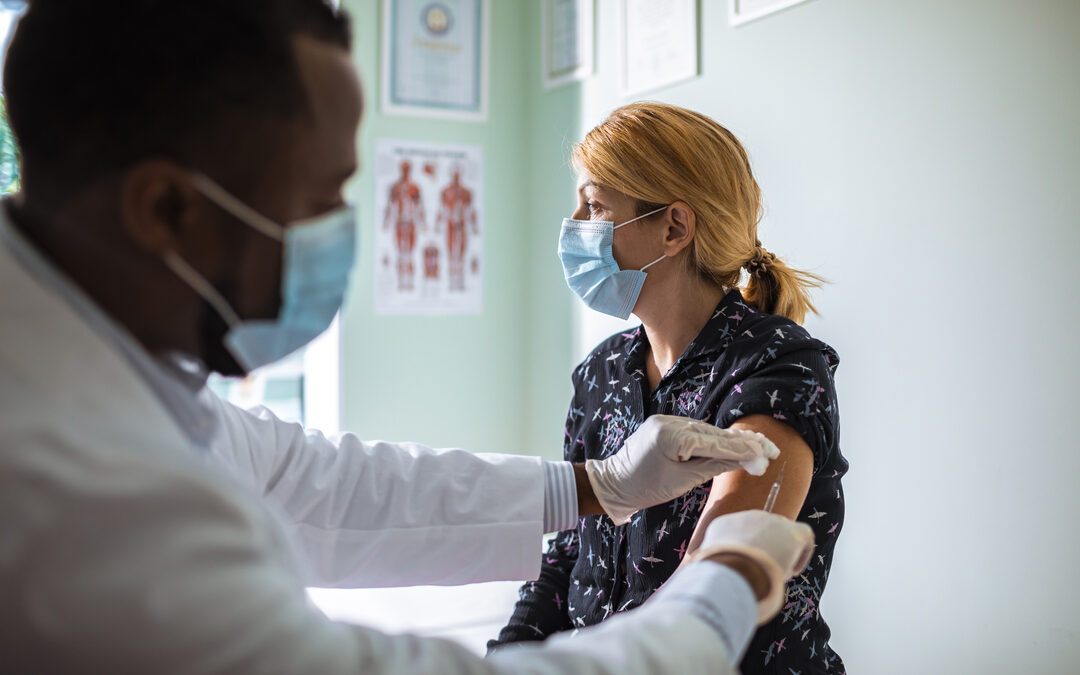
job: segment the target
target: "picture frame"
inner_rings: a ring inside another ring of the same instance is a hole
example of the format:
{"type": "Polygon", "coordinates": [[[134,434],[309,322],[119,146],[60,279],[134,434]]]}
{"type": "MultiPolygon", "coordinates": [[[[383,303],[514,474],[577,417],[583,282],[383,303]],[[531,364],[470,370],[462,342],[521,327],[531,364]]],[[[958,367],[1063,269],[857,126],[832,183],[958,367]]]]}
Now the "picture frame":
{"type": "Polygon", "coordinates": [[[490,0],[382,0],[381,86],[382,110],[386,115],[401,115],[469,121],[486,121],[489,89],[490,0]]]}
{"type": "Polygon", "coordinates": [[[663,4],[652,0],[619,0],[618,26],[620,67],[620,92],[625,99],[695,78],[700,75],[699,0],[669,0],[663,4]]]}
{"type": "Polygon", "coordinates": [[[595,0],[542,0],[542,80],[544,89],[548,90],[587,78],[594,73],[595,55],[595,0]]]}
{"type": "Polygon", "coordinates": [[[728,8],[729,26],[739,26],[805,2],[808,0],[729,0],[728,8]]]}

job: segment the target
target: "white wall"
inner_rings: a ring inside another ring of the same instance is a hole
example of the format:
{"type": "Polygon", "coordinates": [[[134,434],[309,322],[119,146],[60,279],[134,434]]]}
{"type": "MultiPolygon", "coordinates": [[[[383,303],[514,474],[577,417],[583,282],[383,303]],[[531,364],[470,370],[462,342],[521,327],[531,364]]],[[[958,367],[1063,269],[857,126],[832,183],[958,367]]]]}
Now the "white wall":
{"type": "MultiPolygon", "coordinates": [[[[849,514],[822,610],[834,629],[834,643],[852,673],[1073,673],[1080,658],[1080,619],[1070,608],[1073,562],[1080,559],[1079,448],[1072,418],[1080,366],[1074,343],[1080,327],[1080,276],[1075,261],[1080,245],[1080,0],[815,0],[734,30],[726,25],[724,0],[701,0],[703,77],[651,95],[710,114],[739,134],[751,152],[769,210],[760,237],[770,249],[833,280],[817,298],[824,317],[810,321],[810,329],[839,349],[843,448],[853,465],[846,483],[849,514]]],[[[499,397],[516,404],[498,426],[475,425],[488,399],[466,416],[431,399],[419,403],[440,413],[431,420],[401,419],[400,427],[425,440],[489,449],[514,437],[532,451],[557,456],[572,367],[581,353],[572,333],[574,301],[562,283],[554,250],[559,218],[573,210],[573,183],[566,164],[567,146],[618,104],[614,0],[597,1],[598,74],[583,85],[544,92],[539,85],[539,2],[496,0],[493,91],[494,129],[447,124],[435,129],[372,115],[364,137],[454,134],[489,146],[492,175],[507,184],[488,213],[502,212],[507,235],[496,250],[525,256],[504,265],[527,274],[498,276],[497,319],[506,329],[442,322],[437,327],[498,356],[498,364],[518,363],[514,340],[525,336],[529,375],[499,397]],[[512,307],[521,307],[527,328],[516,322],[512,307]]],[[[362,390],[395,377],[370,359],[369,337],[420,334],[422,322],[376,321],[364,305],[346,317],[346,427],[394,436],[399,420],[385,411],[397,394],[368,400],[362,390]]],[[[365,80],[374,84],[377,41],[374,0],[354,1],[365,80]]],[[[451,367],[429,385],[434,397],[462,377],[451,367]]]]}
{"type": "MultiPolygon", "coordinates": [[[[768,204],[761,239],[768,248],[834,282],[818,295],[822,318],[809,321],[809,329],[838,348],[843,450],[853,465],[846,483],[848,517],[822,608],[834,631],[834,644],[852,673],[1061,673],[1080,669],[1080,618],[1071,606],[1072,577],[1080,552],[1080,449],[1076,429],[1080,271],[1080,1],[815,0],[735,30],[727,26],[722,0],[701,0],[703,77],[648,96],[707,112],[736,132],[750,150],[768,204]]],[[[598,74],[582,87],[582,124],[587,130],[618,104],[615,1],[598,1],[598,74]]]]}

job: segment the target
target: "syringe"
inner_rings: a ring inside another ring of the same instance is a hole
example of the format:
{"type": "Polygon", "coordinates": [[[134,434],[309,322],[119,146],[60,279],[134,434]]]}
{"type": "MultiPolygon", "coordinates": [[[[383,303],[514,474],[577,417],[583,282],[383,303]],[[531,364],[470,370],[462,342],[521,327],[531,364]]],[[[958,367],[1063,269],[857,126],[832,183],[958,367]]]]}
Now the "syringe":
{"type": "Polygon", "coordinates": [[[786,466],[786,461],[782,466],[773,485],[772,486],[768,495],[764,508],[766,512],[772,512],[776,499],[784,477],[784,470],[786,466]]]}

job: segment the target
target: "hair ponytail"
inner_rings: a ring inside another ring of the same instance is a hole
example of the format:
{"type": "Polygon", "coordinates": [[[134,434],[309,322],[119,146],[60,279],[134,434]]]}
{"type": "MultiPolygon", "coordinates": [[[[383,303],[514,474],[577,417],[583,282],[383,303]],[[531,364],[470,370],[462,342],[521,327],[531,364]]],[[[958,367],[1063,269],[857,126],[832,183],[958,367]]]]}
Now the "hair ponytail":
{"type": "Polygon", "coordinates": [[[820,287],[825,281],[822,277],[808,272],[793,269],[772,253],[765,250],[757,241],[753,257],[743,265],[748,275],[748,281],[741,291],[745,300],[761,311],[786,317],[801,324],[808,312],[818,313],[810,298],[810,289],[820,287]]]}

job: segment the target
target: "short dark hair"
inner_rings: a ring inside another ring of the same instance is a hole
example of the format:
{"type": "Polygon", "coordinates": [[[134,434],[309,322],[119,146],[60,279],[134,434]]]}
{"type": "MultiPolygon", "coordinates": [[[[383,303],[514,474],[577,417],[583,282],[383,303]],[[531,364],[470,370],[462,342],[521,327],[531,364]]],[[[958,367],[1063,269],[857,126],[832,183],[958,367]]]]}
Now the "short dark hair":
{"type": "Polygon", "coordinates": [[[307,102],[291,39],[301,33],[350,50],[351,36],[347,15],[318,0],[31,0],[12,37],[4,69],[4,86],[10,124],[20,148],[24,187],[40,184],[52,199],[64,196],[100,174],[121,169],[146,156],[165,156],[196,167],[223,153],[244,152],[245,120],[257,116],[289,120],[307,111],[307,102]]]}

